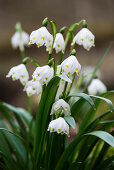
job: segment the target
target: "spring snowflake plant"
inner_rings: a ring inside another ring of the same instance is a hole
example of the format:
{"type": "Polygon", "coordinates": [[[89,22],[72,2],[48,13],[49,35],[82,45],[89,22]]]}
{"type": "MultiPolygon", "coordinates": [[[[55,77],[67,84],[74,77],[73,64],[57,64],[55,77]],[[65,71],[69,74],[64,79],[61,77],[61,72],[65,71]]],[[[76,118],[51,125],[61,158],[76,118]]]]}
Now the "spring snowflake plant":
{"type": "Polygon", "coordinates": [[[105,52],[101,57],[93,71],[86,82],[83,89],[82,86],[83,81],[88,75],[81,75],[80,72],[83,67],[81,69],[81,64],[75,50],[75,45],[82,45],[88,52],[95,43],[95,37],[87,27],[87,24],[85,20],[75,23],[68,28],[64,26],[57,33],[57,27],[55,23],[47,18],[45,18],[42,23],[42,27],[31,32],[28,42],[28,34],[23,31],[19,23],[16,24],[16,32],[11,40],[13,47],[19,47],[22,57],[22,63],[12,67],[6,77],[12,77],[12,81],[20,80],[23,88],[29,99],[34,94],[41,95],[41,97],[35,117],[33,117],[33,113],[22,108],[15,107],[3,102],[0,102],[0,109],[3,114],[3,116],[0,121],[0,168],[4,170],[11,170],[15,169],[20,170],[73,170],[92,170],[111,169],[113,165],[113,161],[114,157],[113,154],[108,154],[108,152],[114,145],[113,129],[114,121],[106,119],[107,118],[114,113],[113,105],[111,101],[104,97],[113,92],[113,91],[108,91],[105,85],[96,77],[96,73],[104,57],[107,53],[111,45],[109,45],[105,52]],[[38,47],[45,46],[48,53],[48,61],[43,67],[35,60],[25,55],[24,48],[25,44],[30,46],[35,45],[38,47]],[[110,109],[103,113],[100,116],[96,117],[96,112],[101,100],[105,101],[110,109]],[[29,79],[29,74],[26,67],[28,60],[34,64],[35,64],[36,68],[32,75],[32,79],[29,79]],[[64,88],[59,94],[59,99],[55,101],[56,95],[61,82],[63,82],[64,88]],[[70,52],[66,59],[63,60],[68,42],[71,44],[70,48],[70,52]],[[52,56],[53,50],[57,53],[59,60],[57,64],[52,56]],[[70,128],[76,129],[77,133],[73,138],[70,132],[70,128]],[[75,29],[82,24],[82,28],[75,36],[75,29]],[[52,34],[48,32],[47,25],[50,24],[52,30],[52,34]],[[83,114],[79,111],[82,110],[84,116],[82,120],[77,115],[83,114]],[[68,140],[71,135],[73,141],[71,142],[68,140]],[[76,83],[75,77],[79,77],[76,83]],[[73,87],[75,92],[71,93],[73,87]]]}

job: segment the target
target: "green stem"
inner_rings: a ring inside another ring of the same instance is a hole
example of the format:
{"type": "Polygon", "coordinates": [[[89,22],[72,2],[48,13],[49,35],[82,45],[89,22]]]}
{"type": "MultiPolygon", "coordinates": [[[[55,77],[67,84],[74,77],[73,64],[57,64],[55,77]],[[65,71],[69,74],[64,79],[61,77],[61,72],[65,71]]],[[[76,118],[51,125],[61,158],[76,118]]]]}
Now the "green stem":
{"type": "Polygon", "coordinates": [[[59,63],[58,64],[60,65],[63,59],[63,57],[64,53],[62,51],[59,58],[59,63]]]}
{"type": "Polygon", "coordinates": [[[22,59],[22,61],[25,57],[25,53],[24,46],[22,50],[20,47],[20,51],[22,59]]]}
{"type": "Polygon", "coordinates": [[[32,104],[31,97],[27,96],[28,109],[28,111],[31,115],[32,113],[32,104]]]}
{"type": "Polygon", "coordinates": [[[75,72],[72,77],[72,83],[70,85],[66,96],[68,96],[71,90],[75,77],[75,73],[76,74],[75,72]]]}
{"type": "Polygon", "coordinates": [[[66,96],[66,91],[68,83],[69,82],[65,82],[63,93],[63,98],[67,97],[66,96]]]}

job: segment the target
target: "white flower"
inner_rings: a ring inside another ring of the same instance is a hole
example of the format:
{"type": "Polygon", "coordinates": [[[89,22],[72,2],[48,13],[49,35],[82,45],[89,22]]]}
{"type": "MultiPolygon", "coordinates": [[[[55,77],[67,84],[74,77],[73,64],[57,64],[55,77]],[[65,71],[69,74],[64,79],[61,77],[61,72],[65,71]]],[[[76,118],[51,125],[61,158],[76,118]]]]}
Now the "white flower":
{"type": "Polygon", "coordinates": [[[37,95],[41,94],[42,90],[42,87],[39,81],[37,81],[33,82],[32,80],[27,82],[25,87],[24,90],[25,92],[26,90],[27,95],[30,96],[36,93],[37,95]]]}
{"type": "Polygon", "coordinates": [[[84,48],[89,51],[92,46],[96,46],[94,45],[95,37],[87,28],[82,28],[76,35],[73,40],[72,44],[70,45],[74,45],[76,43],[79,45],[83,45],[84,48]]]}
{"type": "Polygon", "coordinates": [[[47,51],[51,52],[53,41],[53,37],[48,31],[47,36],[47,37],[45,41],[46,51],[47,51]]]}
{"type": "Polygon", "coordinates": [[[52,46],[53,41],[53,37],[48,31],[46,27],[42,27],[34,31],[30,34],[30,40],[29,44],[35,44],[35,42],[38,47],[45,45],[47,49],[47,51],[51,51],[50,50],[52,46]]]}
{"type": "Polygon", "coordinates": [[[70,76],[75,72],[76,72],[78,76],[81,69],[81,66],[78,61],[76,57],[72,55],[73,56],[71,56],[64,60],[61,64],[62,70],[62,74],[66,74],[64,75],[70,76]]]}
{"type": "Polygon", "coordinates": [[[107,89],[105,85],[100,81],[102,80],[97,79],[93,79],[91,83],[88,88],[88,93],[92,95],[96,95],[98,93],[103,93],[107,91],[107,89]]]}
{"type": "Polygon", "coordinates": [[[11,75],[13,80],[18,80],[19,79],[22,84],[25,85],[27,82],[29,78],[29,75],[27,70],[24,64],[20,64],[20,65],[12,67],[9,72],[7,76],[5,77],[11,77],[11,75]]]}
{"type": "Polygon", "coordinates": [[[53,104],[51,112],[51,116],[53,114],[58,114],[56,113],[61,114],[61,112],[63,112],[62,115],[64,112],[64,116],[68,116],[71,115],[70,110],[70,105],[63,100],[64,99],[59,99],[58,101],[53,104]]]}
{"type": "Polygon", "coordinates": [[[57,53],[61,51],[64,53],[65,46],[65,42],[62,34],[61,33],[57,33],[55,39],[53,48],[55,48],[56,52],[57,53]]]}
{"type": "Polygon", "coordinates": [[[12,36],[11,41],[12,47],[16,49],[17,48],[19,47],[22,51],[24,47],[24,45],[27,45],[29,41],[29,36],[26,32],[22,31],[23,32],[14,32],[16,33],[12,36]]]}
{"type": "Polygon", "coordinates": [[[43,85],[46,84],[47,86],[47,83],[51,80],[53,76],[53,72],[54,72],[52,67],[50,67],[47,65],[41,67],[37,67],[32,76],[33,76],[33,81],[41,81],[39,82],[43,85]]]}
{"type": "Polygon", "coordinates": [[[59,135],[59,133],[63,134],[67,134],[69,137],[69,126],[64,119],[65,118],[60,117],[56,119],[51,121],[49,124],[48,129],[48,131],[53,132],[57,132],[59,135]]]}

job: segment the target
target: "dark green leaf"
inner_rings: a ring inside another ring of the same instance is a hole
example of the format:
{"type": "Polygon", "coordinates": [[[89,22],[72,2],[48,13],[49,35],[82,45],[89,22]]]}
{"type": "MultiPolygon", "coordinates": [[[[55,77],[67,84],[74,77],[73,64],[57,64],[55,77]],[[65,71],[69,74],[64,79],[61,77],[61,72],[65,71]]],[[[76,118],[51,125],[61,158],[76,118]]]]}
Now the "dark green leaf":
{"type": "Polygon", "coordinates": [[[104,131],[95,131],[91,132],[84,135],[91,135],[96,136],[103,140],[107,143],[113,147],[114,147],[114,137],[110,134],[104,131]]]}
{"type": "Polygon", "coordinates": [[[92,97],[100,99],[105,101],[108,105],[111,111],[113,110],[113,105],[111,101],[109,99],[98,96],[90,95],[92,97]]]}
{"type": "Polygon", "coordinates": [[[78,93],[74,94],[70,94],[65,100],[67,101],[72,97],[80,97],[84,99],[95,109],[95,106],[93,101],[90,96],[84,93],[78,93]]]}
{"type": "Polygon", "coordinates": [[[65,116],[64,118],[66,121],[71,127],[75,129],[76,128],[76,124],[74,118],[71,116],[65,116]]]}

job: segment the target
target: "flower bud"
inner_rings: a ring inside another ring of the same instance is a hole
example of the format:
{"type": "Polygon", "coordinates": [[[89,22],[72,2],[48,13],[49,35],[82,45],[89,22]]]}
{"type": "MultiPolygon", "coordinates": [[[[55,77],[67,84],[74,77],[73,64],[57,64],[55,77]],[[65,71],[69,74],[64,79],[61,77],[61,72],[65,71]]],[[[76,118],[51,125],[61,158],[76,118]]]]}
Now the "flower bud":
{"type": "Polygon", "coordinates": [[[18,80],[19,79],[22,84],[25,85],[27,82],[29,78],[29,75],[27,70],[24,64],[20,64],[20,65],[12,67],[9,72],[7,76],[5,77],[11,77],[11,75],[13,80],[18,80]]]}
{"type": "Polygon", "coordinates": [[[35,81],[35,82],[31,80],[32,81],[28,81],[26,84],[26,87],[25,85],[24,91],[26,91],[27,95],[30,96],[35,94],[36,93],[38,95],[42,93],[42,87],[39,81],[35,81]]]}
{"type": "Polygon", "coordinates": [[[96,46],[94,45],[95,37],[87,28],[82,28],[76,35],[73,40],[72,44],[70,45],[74,45],[76,43],[79,45],[83,45],[84,48],[89,51],[92,46],[96,46]]]}
{"type": "Polygon", "coordinates": [[[53,76],[53,72],[54,72],[52,67],[50,67],[47,65],[41,67],[37,67],[32,76],[33,76],[33,81],[41,81],[39,82],[43,85],[46,84],[47,86],[47,83],[51,80],[53,76]]]}
{"type": "Polygon", "coordinates": [[[90,95],[94,95],[106,92],[107,90],[106,86],[100,81],[102,80],[97,79],[93,79],[91,83],[88,87],[88,92],[90,95]]]}
{"type": "Polygon", "coordinates": [[[53,114],[59,114],[57,113],[61,114],[61,112],[64,113],[64,116],[68,116],[71,115],[70,110],[70,105],[63,100],[64,99],[59,99],[58,101],[53,104],[51,112],[51,116],[53,114]]]}
{"type": "Polygon", "coordinates": [[[53,132],[57,132],[59,134],[65,134],[69,136],[69,126],[64,119],[65,118],[60,117],[56,119],[51,121],[49,124],[48,129],[48,131],[53,132]]]}

